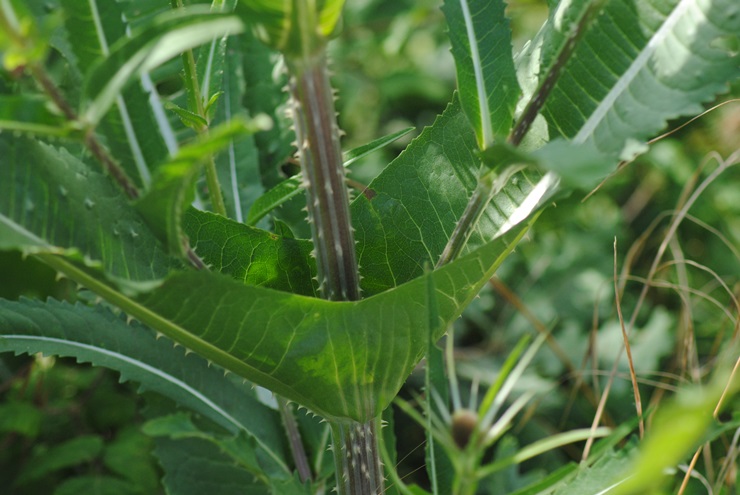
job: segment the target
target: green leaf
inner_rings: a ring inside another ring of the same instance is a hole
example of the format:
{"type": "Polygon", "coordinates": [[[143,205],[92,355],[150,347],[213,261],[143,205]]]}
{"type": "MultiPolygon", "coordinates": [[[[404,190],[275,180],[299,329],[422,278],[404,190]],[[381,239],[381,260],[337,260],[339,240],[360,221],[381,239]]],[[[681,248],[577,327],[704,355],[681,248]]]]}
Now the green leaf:
{"type": "Polygon", "coordinates": [[[292,121],[288,117],[288,92],[283,90],[288,81],[287,73],[274,74],[274,66],[279,55],[260,42],[249,31],[238,38],[238,52],[242,54],[242,73],[248,90],[244,95],[243,104],[251,115],[265,114],[269,116],[273,123],[271,130],[255,134],[254,139],[258,149],[259,161],[260,181],[266,190],[273,187],[283,180],[278,165],[284,163],[294,152],[293,142],[295,138],[292,128],[292,121]]]}
{"type": "Polygon", "coordinates": [[[162,482],[168,493],[180,495],[201,495],[205,493],[212,493],[220,495],[243,495],[247,493],[257,495],[270,495],[269,488],[246,470],[235,465],[232,460],[211,443],[198,439],[173,440],[165,438],[157,438],[155,452],[165,473],[162,482]]]}
{"type": "Polygon", "coordinates": [[[233,119],[231,121],[211,130],[187,146],[181,148],[177,155],[159,167],[150,190],[136,203],[136,207],[154,231],[169,248],[170,253],[183,257],[187,256],[182,227],[182,219],[185,209],[194,199],[194,184],[205,158],[229,146],[235,138],[249,134],[260,129],[259,122],[233,119]]]}
{"type": "Polygon", "coordinates": [[[71,356],[82,362],[87,362],[119,371],[122,379],[139,383],[142,390],[155,391],[172,399],[234,434],[243,431],[253,436],[271,465],[286,472],[278,415],[258,402],[251,391],[251,385],[224,376],[223,371],[210,366],[205,360],[193,354],[186,354],[165,339],[157,339],[150,331],[137,324],[127,325],[122,318],[99,306],[72,305],[51,300],[45,303],[27,300],[16,302],[0,300],[0,352],[31,353],[41,352],[50,355],[71,356]]]}
{"type": "Polygon", "coordinates": [[[135,31],[131,38],[125,39],[111,47],[109,56],[95,64],[90,71],[86,80],[84,93],[88,101],[82,117],[86,122],[94,124],[100,121],[120,93],[134,76],[154,68],[186,50],[212,40],[215,35],[237,34],[243,30],[243,25],[236,16],[226,14],[212,13],[204,6],[192,6],[187,9],[179,9],[157,16],[140,31],[135,31]]]}
{"type": "Polygon", "coordinates": [[[282,290],[294,293],[313,296],[317,294],[318,287],[314,279],[316,270],[315,261],[311,255],[313,247],[310,241],[282,238],[275,234],[254,228],[214,214],[189,208],[185,213],[183,227],[189,238],[194,250],[212,270],[227,274],[247,284],[282,290]]]}
{"type": "Polygon", "coordinates": [[[106,444],[103,459],[105,467],[118,475],[136,487],[140,493],[151,493],[156,491],[159,486],[159,474],[155,464],[155,460],[151,453],[153,446],[152,440],[139,431],[139,424],[133,424],[119,431],[114,440],[106,444]]]}
{"type": "Polygon", "coordinates": [[[37,408],[31,404],[26,402],[6,401],[0,405],[0,433],[13,433],[34,439],[38,434],[44,418],[44,414],[37,408]]]}
{"type": "Polygon", "coordinates": [[[502,0],[446,0],[443,7],[449,28],[449,34],[456,65],[458,86],[462,106],[475,131],[479,148],[485,149],[492,145],[496,137],[506,137],[513,123],[514,111],[520,92],[513,61],[509,23],[504,13],[505,5],[502,0]]]}
{"type": "MultiPolygon", "coordinates": [[[[432,424],[433,415],[439,416],[442,412],[440,410],[440,402],[446,407],[448,407],[449,398],[447,378],[445,374],[443,352],[436,344],[436,334],[435,329],[438,318],[435,296],[434,281],[430,275],[423,276],[427,281],[427,304],[429,308],[429,319],[428,324],[425,375],[425,388],[427,392],[425,405],[426,427],[426,448],[425,457],[432,490],[435,495],[442,493],[451,493],[453,484],[454,472],[452,464],[445,452],[441,443],[434,439],[432,424]],[[440,399],[439,403],[436,398],[440,399]]],[[[451,334],[448,338],[452,338],[451,334]]]]}
{"type": "Polygon", "coordinates": [[[46,98],[34,95],[21,94],[19,95],[0,95],[0,130],[6,130],[60,137],[70,134],[72,129],[58,112],[54,111],[46,98]]]}
{"type": "MultiPolygon", "coordinates": [[[[106,138],[107,146],[130,176],[135,178],[138,186],[147,186],[154,166],[165,159],[168,152],[163,134],[171,131],[168,126],[163,126],[161,116],[158,121],[151,105],[159,105],[152,85],[145,90],[144,78],[141,84],[131,84],[120,94],[116,96],[112,108],[105,114],[97,131],[106,138]]],[[[112,46],[126,37],[126,30],[130,28],[131,17],[123,15],[121,3],[102,0],[92,0],[84,2],[73,0],[62,0],[67,38],[76,60],[70,60],[70,64],[75,64],[84,76],[100,61],[110,56],[112,46]]]]}
{"type": "MultiPolygon", "coordinates": [[[[246,222],[250,225],[254,225],[271,211],[301,193],[303,189],[301,184],[303,176],[299,174],[284,181],[268,191],[257,199],[250,210],[246,222]]],[[[344,153],[344,166],[346,167],[375,151],[379,150],[410,132],[415,128],[407,128],[380,138],[360,147],[355,148],[344,153]]]]}
{"type": "MultiPolygon", "coordinates": [[[[630,464],[631,458],[634,454],[635,449],[634,444],[626,447],[617,452],[609,451],[595,463],[591,466],[584,465],[579,469],[575,478],[554,492],[555,495],[592,495],[596,493],[613,493],[609,489],[620,482],[623,478],[624,469],[630,464]]],[[[652,476],[656,476],[655,472],[652,476]]]]}
{"type": "MultiPolygon", "coordinates": [[[[260,175],[259,152],[256,145],[256,136],[247,136],[239,140],[234,140],[215,158],[219,181],[222,185],[224,198],[229,216],[238,222],[243,222],[254,202],[264,191],[260,175]]],[[[243,101],[248,92],[246,90],[245,75],[243,71],[243,53],[239,50],[240,40],[231,36],[224,44],[224,49],[228,54],[219,66],[221,75],[210,79],[211,85],[215,83],[214,79],[219,79],[221,96],[218,100],[212,125],[230,121],[245,114],[243,101]]],[[[262,131],[269,131],[274,125],[262,127],[262,131]]],[[[266,115],[259,113],[259,117],[266,120],[266,115]]]]}
{"type": "MultiPolygon", "coordinates": [[[[352,212],[364,295],[376,294],[409,281],[423,274],[425,265],[435,265],[476,187],[480,164],[475,137],[456,98],[431,127],[424,130],[397,159],[390,163],[379,176],[370,183],[365,195],[359,195],[352,204],[352,212]]],[[[492,200],[468,242],[467,253],[496,238],[529,216],[538,206],[547,188],[540,180],[540,174],[536,170],[517,173],[492,200]]]]}
{"type": "Polygon", "coordinates": [[[84,435],[72,439],[44,450],[39,448],[32,457],[18,476],[16,483],[22,485],[39,479],[46,475],[62,469],[93,461],[102,452],[103,444],[101,437],[93,435],[84,435]]]}
{"type": "Polygon", "coordinates": [[[153,437],[162,436],[174,439],[198,438],[214,444],[222,452],[243,468],[258,475],[262,472],[255,450],[256,445],[253,439],[246,436],[239,435],[232,437],[225,437],[201,430],[192,421],[189,414],[177,413],[167,416],[156,418],[147,422],[143,427],[143,433],[153,437]]]}
{"type": "MultiPolygon", "coordinates": [[[[376,416],[386,407],[425,352],[429,317],[427,305],[418,302],[417,294],[424,291],[426,280],[418,279],[390,291],[353,303],[332,302],[248,286],[216,274],[199,272],[175,274],[153,292],[138,299],[156,318],[141,314],[147,323],[209,359],[326,417],[347,418],[364,421],[376,416]]],[[[440,321],[434,332],[437,338],[444,332],[448,323],[456,318],[512,248],[513,244],[500,239],[433,273],[440,321]]],[[[122,308],[138,317],[136,307],[127,303],[122,308]]]]}
{"type": "Polygon", "coordinates": [[[102,269],[112,277],[137,281],[158,279],[181,265],[176,259],[170,258],[143,221],[108,178],[92,170],[65,150],[22,137],[15,138],[2,133],[0,137],[0,154],[3,158],[3,165],[0,169],[0,250],[18,249],[27,252],[56,252],[79,253],[87,265],[102,265],[102,269]]]}
{"type": "Polygon", "coordinates": [[[728,82],[740,75],[739,56],[717,45],[715,40],[727,36],[736,37],[740,29],[740,16],[727,14],[738,10],[735,0],[673,0],[667,1],[647,0],[635,3],[610,1],[579,44],[552,92],[543,112],[548,122],[551,136],[563,136],[578,144],[585,144],[612,158],[612,165],[618,159],[628,159],[634,156],[634,141],[641,142],[652,136],[665,126],[667,120],[702,111],[701,103],[712,100],[715,95],[728,90],[728,82]]]}
{"type": "Polygon", "coordinates": [[[740,379],[729,372],[736,359],[737,352],[727,354],[733,356],[718,367],[710,383],[702,388],[686,388],[679,391],[671,401],[661,406],[653,418],[650,430],[640,448],[640,452],[633,461],[629,470],[623,474],[624,482],[613,492],[618,495],[627,494],[655,493],[666,480],[655,473],[662,473],[688,458],[694,450],[710,440],[708,433],[718,434],[722,429],[715,427],[713,412],[721,400],[725,402],[740,390],[740,379]]]}
{"type": "Polygon", "coordinates": [[[174,112],[180,119],[185,126],[195,129],[208,125],[208,122],[202,117],[186,109],[180,107],[173,103],[169,102],[165,104],[165,108],[174,112]]]}

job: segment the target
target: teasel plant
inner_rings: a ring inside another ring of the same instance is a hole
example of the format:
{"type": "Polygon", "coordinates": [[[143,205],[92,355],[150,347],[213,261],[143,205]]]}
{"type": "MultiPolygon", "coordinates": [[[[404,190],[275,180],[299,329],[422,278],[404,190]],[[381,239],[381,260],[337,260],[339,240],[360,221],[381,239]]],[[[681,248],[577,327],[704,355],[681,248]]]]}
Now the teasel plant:
{"type": "MultiPolygon", "coordinates": [[[[341,132],[338,126],[335,105],[336,96],[330,80],[326,44],[339,25],[343,1],[293,0],[279,5],[268,2],[241,2],[236,9],[244,19],[256,19],[255,34],[271,47],[282,53],[289,74],[290,112],[293,122],[311,232],[320,296],[330,301],[356,301],[360,299],[360,277],[350,212],[350,200],[340,140],[341,132]]],[[[331,426],[338,493],[358,495],[384,493],[384,474],[379,452],[377,418],[364,423],[352,420],[328,420],[331,426]]],[[[368,415],[372,416],[373,404],[367,404],[368,415]]]]}

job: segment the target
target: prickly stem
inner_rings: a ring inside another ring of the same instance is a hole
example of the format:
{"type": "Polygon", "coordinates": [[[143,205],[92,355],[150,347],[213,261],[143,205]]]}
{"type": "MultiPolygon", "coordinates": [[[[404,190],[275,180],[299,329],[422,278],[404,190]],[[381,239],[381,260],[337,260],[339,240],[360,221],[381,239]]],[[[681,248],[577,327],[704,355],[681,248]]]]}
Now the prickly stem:
{"type": "Polygon", "coordinates": [[[290,86],[293,99],[293,109],[298,149],[306,187],[307,205],[317,260],[317,269],[322,297],[331,300],[356,300],[360,298],[359,275],[349,208],[349,200],[339,140],[340,135],[336,119],[333,94],[327,71],[324,51],[308,59],[288,62],[293,76],[290,86]]]}
{"type": "Polygon", "coordinates": [[[333,423],[332,428],[335,462],[343,468],[337,470],[337,486],[339,494],[382,494],[384,488],[383,467],[378,454],[377,421],[374,419],[367,423],[333,423]]]}

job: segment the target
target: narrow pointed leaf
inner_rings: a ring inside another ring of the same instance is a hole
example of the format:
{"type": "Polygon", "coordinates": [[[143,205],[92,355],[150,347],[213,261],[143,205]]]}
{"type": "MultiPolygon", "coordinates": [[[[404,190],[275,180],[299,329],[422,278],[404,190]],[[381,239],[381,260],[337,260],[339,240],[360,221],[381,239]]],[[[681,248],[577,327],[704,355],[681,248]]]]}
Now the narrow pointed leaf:
{"type": "Polygon", "coordinates": [[[459,93],[462,106],[474,129],[480,149],[485,149],[492,145],[496,137],[505,136],[511,129],[514,111],[520,91],[513,62],[509,22],[504,13],[505,5],[502,0],[446,0],[443,7],[449,28],[449,34],[456,66],[459,93]]]}
{"type": "MultiPolygon", "coordinates": [[[[151,95],[144,90],[141,84],[134,83],[128,86],[121,94],[117,95],[111,109],[104,116],[98,130],[106,138],[106,142],[112,153],[131,177],[141,186],[148,185],[151,173],[155,166],[166,157],[168,151],[162,134],[165,130],[156,124],[148,100],[151,95]]],[[[123,13],[120,3],[101,0],[80,1],[74,0],[62,0],[61,4],[65,11],[64,20],[67,36],[76,60],[70,60],[70,63],[76,62],[77,67],[82,75],[87,74],[98,61],[108,57],[112,46],[125,37],[131,21],[123,13]]]]}
{"type": "Polygon", "coordinates": [[[137,209],[174,255],[186,257],[182,219],[184,211],[194,198],[194,183],[206,157],[227,147],[238,137],[252,133],[260,128],[256,123],[234,118],[232,121],[212,130],[193,143],[181,149],[177,156],[159,167],[151,188],[136,204],[137,209]]]}
{"type": "Polygon", "coordinates": [[[255,438],[266,459],[270,460],[272,468],[288,473],[281,441],[279,416],[258,401],[251,392],[251,385],[232,380],[224,376],[223,371],[211,366],[203,359],[193,354],[185,355],[183,348],[176,348],[166,339],[158,339],[147,329],[138,324],[127,324],[123,318],[100,306],[92,307],[73,305],[52,300],[45,302],[26,300],[15,302],[0,300],[0,352],[32,353],[74,357],[79,361],[109,368],[121,373],[122,380],[129,380],[140,384],[142,390],[154,391],[172,399],[232,433],[244,432],[255,438]]]}
{"type": "Polygon", "coordinates": [[[150,280],[163,277],[171,270],[181,266],[180,262],[170,257],[126,199],[107,177],[93,170],[65,150],[21,137],[17,138],[2,134],[0,138],[0,154],[3,158],[3,165],[0,169],[0,249],[14,249],[30,252],[77,252],[89,264],[99,266],[108,274],[119,279],[150,280]]]}
{"type": "Polygon", "coordinates": [[[117,96],[136,75],[154,68],[186,50],[211,41],[215,35],[237,34],[243,30],[243,25],[237,17],[228,14],[210,13],[209,9],[195,6],[185,9],[180,9],[158,16],[143,29],[134,33],[132,38],[123,40],[112,47],[108,57],[95,64],[86,78],[84,94],[88,101],[83,116],[86,121],[93,124],[98,122],[114,102],[117,96]]]}
{"type": "MultiPolygon", "coordinates": [[[[224,150],[216,156],[216,165],[228,213],[230,217],[239,222],[243,222],[256,199],[264,192],[260,175],[259,152],[256,145],[256,136],[246,136],[239,140],[232,140],[224,150]]],[[[244,99],[247,94],[242,54],[238,49],[240,41],[232,37],[225,40],[224,49],[228,54],[220,64],[219,70],[222,74],[217,78],[212,76],[211,85],[217,80],[221,83],[218,89],[222,93],[216,104],[212,125],[230,121],[235,118],[244,116],[244,99]]],[[[261,130],[268,131],[273,127],[272,122],[268,130],[267,125],[261,130]]],[[[259,117],[267,119],[261,113],[259,117]]],[[[212,87],[211,91],[217,88],[212,87]]]]}

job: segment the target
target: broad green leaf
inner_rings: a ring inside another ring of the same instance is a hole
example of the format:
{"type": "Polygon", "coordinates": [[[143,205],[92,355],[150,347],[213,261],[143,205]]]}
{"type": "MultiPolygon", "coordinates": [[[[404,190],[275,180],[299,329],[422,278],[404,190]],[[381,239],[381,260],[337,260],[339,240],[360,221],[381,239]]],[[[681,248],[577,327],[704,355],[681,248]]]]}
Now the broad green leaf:
{"type": "MultiPolygon", "coordinates": [[[[429,315],[427,305],[418,299],[418,294],[424,292],[426,281],[422,278],[373,297],[351,303],[333,302],[248,286],[218,274],[196,272],[175,274],[151,294],[142,296],[134,303],[124,300],[117,302],[124,309],[192,350],[250,380],[310,408],[325,417],[346,418],[365,421],[378,415],[395,396],[408,375],[425,353],[429,315]],[[139,312],[138,303],[154,314],[139,312]]],[[[437,338],[445,331],[448,323],[455,319],[513,247],[512,243],[499,239],[433,273],[439,311],[439,323],[434,333],[437,338]]]]}
{"type": "Polygon", "coordinates": [[[16,95],[0,95],[0,130],[6,130],[26,133],[60,137],[68,135],[73,130],[59,113],[55,111],[46,98],[33,95],[20,94],[16,95]]]}
{"type": "Polygon", "coordinates": [[[145,434],[154,437],[166,437],[178,440],[190,438],[197,438],[211,443],[218,447],[220,451],[232,458],[234,462],[251,472],[257,474],[262,472],[255,450],[256,445],[253,439],[239,435],[228,437],[201,430],[193,423],[189,414],[183,413],[176,413],[170,415],[153,419],[147,422],[142,429],[145,434]]]}
{"type": "Polygon", "coordinates": [[[610,1],[578,46],[553,90],[543,112],[549,124],[551,136],[563,136],[578,144],[585,144],[612,158],[600,170],[602,176],[611,171],[617,159],[627,159],[635,155],[635,144],[643,142],[663,128],[667,120],[702,111],[701,103],[712,100],[715,95],[728,90],[728,82],[740,76],[740,58],[717,43],[720,38],[736,37],[740,29],[740,17],[737,13],[737,3],[733,0],[648,0],[641,2],[610,1]]]}
{"type": "MultiPolygon", "coordinates": [[[[303,190],[301,184],[303,175],[299,174],[284,181],[268,191],[255,201],[249,212],[247,219],[247,224],[254,225],[271,211],[284,203],[300,194],[303,190]]],[[[386,146],[396,140],[412,131],[414,128],[407,128],[380,138],[360,147],[345,152],[344,157],[344,167],[348,166],[367,155],[386,146]]]]}
{"type": "Polygon", "coordinates": [[[106,177],[88,167],[63,148],[58,148],[29,139],[0,134],[0,154],[3,158],[3,165],[0,169],[0,249],[7,250],[15,249],[27,252],[78,252],[87,264],[100,265],[106,273],[116,278],[137,281],[163,278],[170,270],[181,267],[180,262],[170,257],[126,199],[106,177]]]}
{"type": "MultiPolygon", "coordinates": [[[[141,84],[131,84],[120,94],[116,95],[113,106],[102,119],[98,132],[105,137],[111,152],[139,186],[148,186],[150,179],[150,174],[156,164],[164,160],[168,151],[162,134],[169,130],[156,124],[148,99],[158,97],[152,94],[153,88],[147,93],[141,84]]],[[[78,69],[85,76],[100,60],[110,56],[111,46],[126,37],[126,30],[130,28],[128,19],[123,14],[120,3],[101,0],[80,1],[74,0],[62,0],[67,39],[70,44],[76,60],[70,60],[70,64],[76,63],[78,69]]]]}
{"type": "Polygon", "coordinates": [[[318,288],[315,282],[315,262],[311,255],[312,245],[309,241],[286,238],[282,238],[275,234],[239,223],[212,213],[199,211],[191,208],[185,211],[183,228],[194,250],[212,270],[227,274],[247,284],[276,289],[298,294],[315,296],[318,288]]]}
{"type": "Polygon", "coordinates": [[[158,168],[152,186],[145,196],[136,202],[136,207],[152,228],[169,247],[170,253],[185,257],[186,242],[182,230],[182,217],[187,206],[192,203],[194,196],[194,183],[203,164],[207,157],[231,145],[234,139],[254,132],[260,129],[259,122],[244,120],[235,118],[203,135],[193,143],[180,149],[179,154],[158,168]]]}
{"type": "Polygon", "coordinates": [[[206,8],[192,6],[187,9],[180,9],[157,16],[141,30],[133,33],[131,38],[122,40],[111,47],[109,56],[96,64],[90,71],[86,80],[84,93],[88,101],[82,116],[86,122],[93,124],[98,122],[114,102],[118,94],[123,90],[133,77],[156,67],[186,50],[210,41],[217,35],[237,34],[243,30],[243,26],[237,17],[228,14],[212,13],[206,8]]]}
{"type": "Polygon", "coordinates": [[[116,432],[115,438],[106,444],[103,456],[103,463],[108,470],[118,475],[135,486],[140,493],[151,493],[156,491],[159,486],[160,473],[154,464],[152,455],[153,443],[150,438],[143,434],[138,423],[133,423],[116,432]]]}
{"type": "Polygon", "coordinates": [[[5,400],[0,406],[0,433],[5,434],[12,433],[33,439],[39,434],[44,418],[43,412],[32,404],[27,402],[13,401],[5,400]]]}
{"type": "Polygon", "coordinates": [[[139,383],[142,390],[154,391],[170,398],[234,434],[241,431],[253,436],[272,468],[286,472],[278,415],[258,402],[251,391],[251,385],[225,377],[223,371],[210,366],[204,359],[174,347],[171,341],[156,338],[149,330],[137,324],[127,324],[124,319],[99,306],[72,305],[51,300],[45,303],[27,300],[16,302],[0,300],[0,352],[41,353],[49,355],[71,356],[82,362],[87,362],[119,371],[122,379],[139,383]]]}
{"type": "MultiPolygon", "coordinates": [[[[476,186],[480,163],[475,137],[458,102],[454,100],[432,127],[425,129],[396,160],[389,164],[379,176],[371,182],[365,195],[358,196],[352,204],[352,213],[364,294],[375,294],[409,281],[423,274],[425,265],[435,265],[476,186]]],[[[518,173],[493,199],[481,219],[468,244],[468,252],[499,236],[529,216],[538,206],[545,189],[537,182],[541,176],[536,170],[518,173]]]]}
{"type": "Polygon", "coordinates": [[[456,65],[459,96],[463,108],[474,129],[480,150],[492,146],[496,137],[505,137],[511,128],[517,100],[521,92],[517,81],[512,54],[510,26],[504,13],[505,5],[502,0],[446,0],[443,7],[449,28],[449,34],[456,65]]]}
{"type": "Polygon", "coordinates": [[[609,452],[591,466],[585,465],[579,469],[575,478],[570,481],[554,492],[555,495],[591,495],[599,493],[613,493],[609,488],[620,483],[623,479],[623,473],[626,467],[629,465],[635,449],[634,444],[615,452],[609,452]]]}
{"type": "Polygon", "coordinates": [[[164,472],[162,483],[168,493],[180,495],[201,495],[208,493],[223,495],[243,495],[247,493],[257,495],[267,495],[271,493],[266,485],[258,480],[248,471],[235,465],[232,459],[220,452],[219,448],[208,442],[198,439],[173,440],[166,438],[157,438],[154,453],[159,460],[164,472]]]}
{"type": "MultiPolygon", "coordinates": [[[[217,447],[221,457],[229,458],[232,464],[250,472],[265,485],[269,486],[272,493],[276,495],[305,494],[314,493],[308,486],[304,486],[295,476],[281,472],[271,472],[264,464],[255,450],[254,441],[242,434],[228,437],[203,430],[195,425],[188,414],[178,413],[150,420],[143,427],[143,431],[152,436],[169,438],[173,440],[199,440],[217,447]]],[[[175,477],[182,477],[175,471],[170,473],[175,477]]]]}

